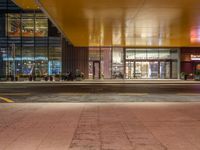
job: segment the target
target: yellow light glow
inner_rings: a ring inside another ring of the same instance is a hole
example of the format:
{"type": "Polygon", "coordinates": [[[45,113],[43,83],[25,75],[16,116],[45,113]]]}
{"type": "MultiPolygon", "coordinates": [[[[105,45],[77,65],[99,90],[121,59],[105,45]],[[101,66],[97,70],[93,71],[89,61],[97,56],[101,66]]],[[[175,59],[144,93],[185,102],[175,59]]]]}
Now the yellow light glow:
{"type": "MultiPolygon", "coordinates": [[[[199,40],[197,37],[191,37],[191,29],[196,28],[200,28],[199,22],[200,14],[200,9],[196,6],[200,6],[200,0],[148,0],[144,1],[138,0],[101,0],[97,1],[85,0],[36,0],[39,2],[36,6],[38,9],[38,6],[42,7],[64,34],[75,46],[111,46],[115,45],[120,46],[146,47],[144,46],[155,47],[169,47],[200,46],[200,42],[194,42],[199,40]]],[[[15,2],[21,6],[28,6],[32,9],[35,4],[34,0],[26,1],[28,0],[15,0],[15,2]]]]}

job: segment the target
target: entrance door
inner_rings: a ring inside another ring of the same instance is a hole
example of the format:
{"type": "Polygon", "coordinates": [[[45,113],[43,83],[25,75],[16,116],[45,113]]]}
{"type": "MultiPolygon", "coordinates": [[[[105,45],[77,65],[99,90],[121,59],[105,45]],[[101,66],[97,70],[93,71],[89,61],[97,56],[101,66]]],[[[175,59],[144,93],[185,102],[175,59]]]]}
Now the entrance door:
{"type": "Polygon", "coordinates": [[[158,61],[149,61],[148,64],[149,62],[148,74],[148,78],[151,79],[158,79],[158,72],[159,68],[158,65],[158,61]]]}
{"type": "Polygon", "coordinates": [[[100,61],[94,61],[93,64],[93,79],[100,79],[100,61]]]}
{"type": "Polygon", "coordinates": [[[158,77],[158,61],[140,61],[142,62],[136,61],[135,64],[135,78],[142,79],[157,79],[158,77]]]}
{"type": "Polygon", "coordinates": [[[170,79],[170,62],[168,61],[161,61],[160,64],[160,78],[163,79],[170,79]]]}
{"type": "Polygon", "coordinates": [[[132,61],[127,61],[126,64],[126,79],[133,79],[134,77],[134,62],[132,61]]]}
{"type": "Polygon", "coordinates": [[[147,79],[148,77],[148,73],[149,63],[144,61],[138,62],[140,61],[136,61],[135,64],[135,78],[140,79],[147,79]]]}

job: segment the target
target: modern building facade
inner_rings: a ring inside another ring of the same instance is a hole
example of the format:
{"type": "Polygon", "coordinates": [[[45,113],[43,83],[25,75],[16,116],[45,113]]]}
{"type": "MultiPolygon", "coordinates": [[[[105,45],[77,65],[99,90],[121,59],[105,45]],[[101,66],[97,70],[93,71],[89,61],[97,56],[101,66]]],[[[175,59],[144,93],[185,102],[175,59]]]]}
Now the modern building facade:
{"type": "Polygon", "coordinates": [[[177,48],[125,48],[116,47],[112,48],[89,48],[89,79],[95,78],[120,79],[177,79],[179,75],[179,66],[180,62],[179,58],[180,50],[177,48]]]}
{"type": "Polygon", "coordinates": [[[1,19],[0,28],[0,74],[1,78],[7,79],[12,76],[20,76],[33,75],[37,76],[61,74],[62,63],[61,58],[61,50],[62,48],[61,35],[56,28],[42,12],[33,10],[29,11],[25,11],[16,6],[14,3],[9,0],[0,0],[0,21],[1,19]]]}
{"type": "MultiPolygon", "coordinates": [[[[62,34],[53,22],[51,16],[43,14],[40,9],[31,9],[25,10],[17,6],[11,0],[0,0],[0,77],[5,80],[12,76],[37,76],[58,75],[65,74],[69,72],[75,73],[77,69],[84,73],[86,79],[124,79],[128,80],[135,79],[179,79],[181,72],[188,74],[195,74],[196,72],[200,72],[200,48],[198,47],[166,46],[128,46],[113,44],[113,46],[89,46],[74,46],[67,37],[62,34]]],[[[90,36],[90,40],[94,43],[99,40],[94,36],[90,36]]],[[[119,38],[114,38],[113,41],[119,41],[119,38]]],[[[137,43],[137,37],[134,42],[137,43]]],[[[76,37],[78,42],[79,38],[80,37],[76,37]]]]}

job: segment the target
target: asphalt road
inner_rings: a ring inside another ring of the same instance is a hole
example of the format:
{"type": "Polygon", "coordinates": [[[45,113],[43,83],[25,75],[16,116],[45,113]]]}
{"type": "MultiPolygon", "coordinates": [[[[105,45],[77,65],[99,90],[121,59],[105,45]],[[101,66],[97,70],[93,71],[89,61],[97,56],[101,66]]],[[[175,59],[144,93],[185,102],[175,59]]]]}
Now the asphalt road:
{"type": "Polygon", "coordinates": [[[100,84],[96,83],[91,84],[85,83],[80,84],[78,83],[61,83],[57,84],[47,83],[42,83],[38,84],[34,83],[0,83],[0,102],[7,102],[6,99],[15,102],[120,102],[155,101],[200,101],[200,84],[123,84],[119,83],[111,84],[113,83],[107,84],[100,84]]]}

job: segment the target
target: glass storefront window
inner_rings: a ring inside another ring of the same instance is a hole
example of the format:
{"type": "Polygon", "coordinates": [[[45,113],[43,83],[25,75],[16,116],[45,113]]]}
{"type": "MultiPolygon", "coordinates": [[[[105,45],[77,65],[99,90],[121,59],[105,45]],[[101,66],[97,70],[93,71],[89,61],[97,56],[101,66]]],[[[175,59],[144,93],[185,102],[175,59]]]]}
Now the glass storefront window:
{"type": "Polygon", "coordinates": [[[140,50],[136,50],[136,55],[135,59],[139,60],[146,59],[147,59],[147,51],[142,49],[140,50]]]}
{"type": "Polygon", "coordinates": [[[154,60],[158,59],[159,55],[158,54],[158,50],[153,50],[149,49],[151,50],[147,50],[147,59],[156,59],[154,60]]]}
{"type": "Polygon", "coordinates": [[[102,74],[101,78],[111,78],[111,51],[112,53],[111,48],[101,48],[101,76],[102,74]]]}
{"type": "Polygon", "coordinates": [[[153,79],[157,79],[158,77],[158,72],[159,66],[158,65],[158,61],[151,61],[149,62],[148,71],[148,78],[153,79]]]}
{"type": "Polygon", "coordinates": [[[7,32],[8,36],[17,37],[19,37],[21,34],[21,25],[20,14],[8,14],[7,28],[7,32]]]}
{"type": "Polygon", "coordinates": [[[177,60],[179,58],[179,54],[177,50],[171,50],[171,59],[177,60]]]}
{"type": "Polygon", "coordinates": [[[126,79],[133,79],[134,77],[134,62],[132,61],[127,61],[126,64],[126,79]]]}
{"type": "Polygon", "coordinates": [[[22,41],[24,42],[22,46],[22,74],[27,75],[32,75],[34,72],[35,65],[34,60],[34,48],[32,44],[33,44],[33,42],[31,39],[30,41],[28,40],[26,41],[22,41]],[[30,44],[27,44],[28,43],[30,44]]]}
{"type": "Polygon", "coordinates": [[[141,78],[142,77],[141,73],[142,75],[142,69],[141,62],[135,62],[135,78],[138,79],[136,78],[141,78]]]}
{"type": "Polygon", "coordinates": [[[113,48],[113,60],[112,58],[113,61],[112,62],[116,64],[123,64],[123,60],[125,60],[123,58],[124,54],[123,56],[124,51],[123,53],[123,48],[113,48]]]}
{"type": "Polygon", "coordinates": [[[54,75],[62,73],[61,72],[61,60],[62,62],[61,57],[61,52],[62,54],[61,49],[61,47],[55,47],[51,46],[49,49],[49,63],[48,68],[49,66],[48,70],[50,71],[48,71],[50,75],[54,75]]]}
{"type": "Polygon", "coordinates": [[[33,37],[34,35],[37,37],[44,37],[48,36],[48,20],[44,15],[44,14],[39,13],[35,15],[33,14],[29,14],[25,13],[21,15],[16,13],[17,14],[8,14],[8,18],[7,25],[8,36],[16,37],[17,36],[21,36],[21,32],[23,37],[33,37]]]}
{"type": "Polygon", "coordinates": [[[177,79],[178,77],[178,73],[177,75],[178,69],[178,62],[177,61],[173,61],[172,64],[172,79],[177,79]]]}
{"type": "Polygon", "coordinates": [[[40,37],[44,37],[48,36],[48,20],[46,19],[36,19],[35,22],[35,36],[40,37]]]}
{"type": "Polygon", "coordinates": [[[34,18],[34,14],[23,14],[22,17],[22,24],[21,22],[22,26],[22,36],[25,37],[33,37],[34,35],[34,23],[35,19],[34,18]]]}
{"type": "Polygon", "coordinates": [[[171,58],[170,55],[170,50],[162,50],[162,48],[159,52],[159,59],[170,59],[171,58]]]}
{"type": "Polygon", "coordinates": [[[89,75],[89,79],[93,79],[93,62],[91,61],[89,61],[89,65],[88,69],[90,69],[88,71],[89,75]]]}
{"type": "Polygon", "coordinates": [[[124,53],[123,48],[113,48],[112,61],[112,78],[116,78],[114,79],[119,78],[124,78],[124,53]]]}
{"type": "Polygon", "coordinates": [[[161,61],[160,64],[160,78],[163,79],[170,79],[170,62],[168,61],[161,61]]]}
{"type": "Polygon", "coordinates": [[[131,49],[127,49],[126,52],[126,59],[131,59],[129,60],[134,59],[135,59],[135,51],[131,49]]]}
{"type": "Polygon", "coordinates": [[[47,47],[36,47],[35,50],[36,51],[35,54],[35,75],[47,75],[48,73],[48,54],[47,47]]]}
{"type": "Polygon", "coordinates": [[[42,13],[30,13],[22,12],[20,13],[8,13],[5,15],[4,13],[0,15],[0,19],[2,23],[0,30],[4,30],[3,31],[0,38],[0,76],[3,75],[7,76],[7,77],[15,75],[17,76],[24,75],[44,75],[48,74],[50,75],[61,74],[62,67],[62,59],[61,57],[62,53],[61,42],[61,38],[59,34],[53,37],[48,37],[48,33],[49,23],[48,18],[42,13]],[[15,51],[12,49],[14,44],[15,51]]]}
{"type": "Polygon", "coordinates": [[[126,78],[128,79],[132,79],[134,78],[139,79],[143,78],[150,79],[159,79],[157,78],[164,79],[168,79],[172,78],[173,79],[177,79],[178,77],[178,63],[179,59],[178,54],[178,49],[136,49],[132,49],[128,48],[130,49],[126,49],[126,58],[125,62],[126,62],[125,66],[126,70],[126,78]],[[135,59],[129,59],[131,56],[130,51],[136,55],[135,59]]]}

